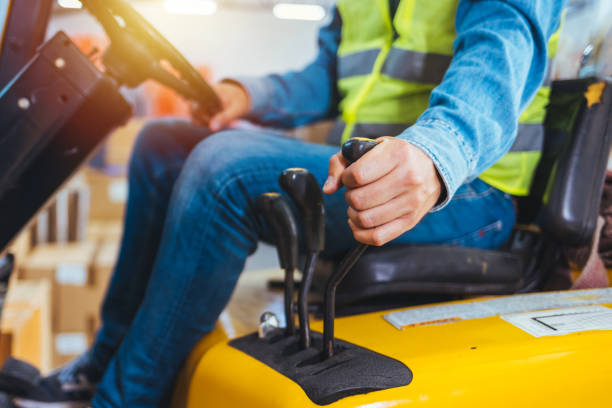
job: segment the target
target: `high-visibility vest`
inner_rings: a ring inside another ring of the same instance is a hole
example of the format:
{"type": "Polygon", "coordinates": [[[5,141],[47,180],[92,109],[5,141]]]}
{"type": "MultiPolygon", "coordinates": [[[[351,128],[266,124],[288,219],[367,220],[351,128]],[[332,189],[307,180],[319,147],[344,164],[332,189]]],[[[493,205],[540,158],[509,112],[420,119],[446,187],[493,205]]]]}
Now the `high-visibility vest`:
{"type": "MultiPolygon", "coordinates": [[[[337,5],[342,21],[341,41],[338,52],[337,76],[341,101],[339,105],[341,117],[329,136],[330,143],[341,143],[351,137],[373,137],[398,135],[415,122],[428,106],[431,91],[442,79],[451,61],[453,52],[453,42],[456,38],[455,17],[459,0],[402,0],[392,22],[388,0],[339,0],[337,5]]],[[[550,90],[547,83],[540,88],[532,102],[520,117],[517,137],[509,152],[479,176],[485,182],[501,190],[514,195],[527,195],[540,156],[544,138],[543,123],[550,90]]],[[[549,42],[549,59],[555,55],[558,38],[557,32],[549,42]]]]}

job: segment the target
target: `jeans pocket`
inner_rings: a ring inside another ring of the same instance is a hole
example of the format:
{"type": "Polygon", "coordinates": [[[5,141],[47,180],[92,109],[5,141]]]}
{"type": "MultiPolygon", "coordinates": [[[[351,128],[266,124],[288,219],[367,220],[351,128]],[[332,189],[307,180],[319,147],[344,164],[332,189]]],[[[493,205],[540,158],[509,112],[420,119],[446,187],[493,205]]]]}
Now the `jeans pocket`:
{"type": "Polygon", "coordinates": [[[506,241],[507,237],[507,231],[504,231],[502,220],[498,220],[474,231],[463,235],[448,242],[449,244],[458,246],[471,247],[486,249],[493,249],[498,247],[506,241]]]}

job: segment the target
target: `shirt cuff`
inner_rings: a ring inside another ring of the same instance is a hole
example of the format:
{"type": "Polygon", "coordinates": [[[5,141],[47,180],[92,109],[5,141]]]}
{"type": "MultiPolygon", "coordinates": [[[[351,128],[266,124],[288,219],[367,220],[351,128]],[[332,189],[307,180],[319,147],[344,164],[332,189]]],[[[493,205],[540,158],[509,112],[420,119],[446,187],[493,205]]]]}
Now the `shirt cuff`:
{"type": "Polygon", "coordinates": [[[439,202],[432,208],[432,212],[439,211],[448,204],[459,187],[469,177],[469,160],[461,146],[464,142],[463,136],[446,123],[438,120],[418,122],[404,131],[398,137],[409,142],[424,151],[433,161],[442,182],[442,189],[439,202]]]}
{"type": "Polygon", "coordinates": [[[271,87],[266,82],[266,77],[237,77],[235,78],[227,78],[222,80],[222,82],[228,82],[237,84],[243,87],[249,95],[250,101],[250,110],[247,117],[256,119],[264,115],[269,109],[270,103],[272,96],[271,87]]]}

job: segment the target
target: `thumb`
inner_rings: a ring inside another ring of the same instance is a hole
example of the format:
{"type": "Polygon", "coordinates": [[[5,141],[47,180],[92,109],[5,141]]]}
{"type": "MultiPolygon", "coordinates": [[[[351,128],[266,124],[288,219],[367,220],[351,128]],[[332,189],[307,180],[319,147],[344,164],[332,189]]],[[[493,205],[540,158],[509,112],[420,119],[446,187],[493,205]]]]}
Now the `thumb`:
{"type": "Polygon", "coordinates": [[[341,176],[348,165],[341,152],[339,152],[330,158],[329,165],[328,178],[323,187],[323,192],[326,194],[333,194],[339,190],[342,186],[342,180],[341,176]]]}
{"type": "Polygon", "coordinates": [[[240,109],[238,105],[234,103],[230,103],[229,105],[225,107],[222,111],[217,114],[211,119],[209,124],[210,130],[214,131],[218,131],[230,125],[234,120],[238,119],[241,115],[240,109]]]}

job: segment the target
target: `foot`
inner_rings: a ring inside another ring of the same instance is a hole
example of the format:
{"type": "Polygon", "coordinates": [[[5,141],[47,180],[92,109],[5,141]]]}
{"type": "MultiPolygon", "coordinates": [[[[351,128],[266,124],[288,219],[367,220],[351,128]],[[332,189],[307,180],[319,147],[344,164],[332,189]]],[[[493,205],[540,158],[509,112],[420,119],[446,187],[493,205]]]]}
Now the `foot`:
{"type": "Polygon", "coordinates": [[[16,408],[85,408],[89,407],[95,390],[95,385],[98,379],[95,376],[94,371],[89,358],[89,353],[86,353],[64,366],[57,370],[47,377],[41,379],[38,385],[23,396],[14,398],[13,403],[16,408]]]}

